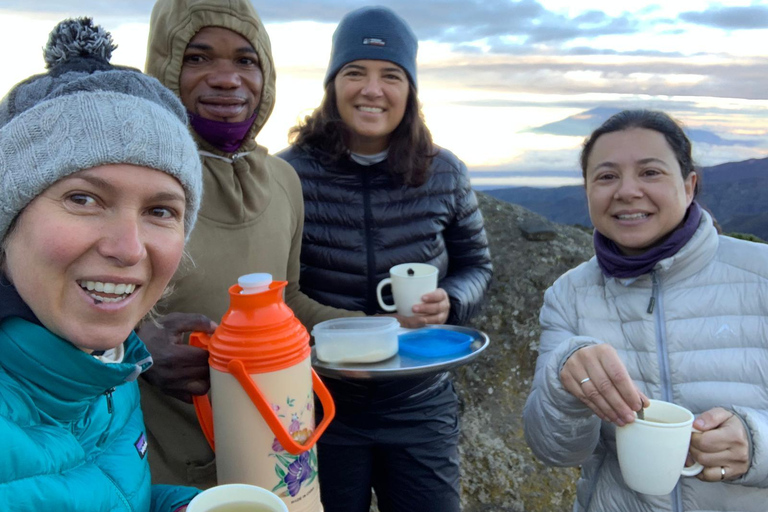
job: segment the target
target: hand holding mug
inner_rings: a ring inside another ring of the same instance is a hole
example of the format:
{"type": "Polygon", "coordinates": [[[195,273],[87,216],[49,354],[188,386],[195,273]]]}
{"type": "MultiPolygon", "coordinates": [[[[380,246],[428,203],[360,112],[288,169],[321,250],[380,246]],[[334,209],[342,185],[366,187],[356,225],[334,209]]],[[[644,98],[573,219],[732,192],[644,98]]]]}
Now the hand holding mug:
{"type": "Polygon", "coordinates": [[[445,324],[448,318],[450,311],[450,301],[447,292],[441,288],[437,289],[422,296],[422,302],[413,306],[413,310],[416,316],[406,317],[395,315],[402,327],[411,328],[417,328],[422,327],[428,324],[445,324]]]}
{"type": "Polygon", "coordinates": [[[650,401],[639,391],[627,372],[626,368],[613,347],[607,344],[596,344],[579,349],[568,358],[560,373],[560,379],[566,390],[579,399],[603,420],[621,426],[635,421],[635,412],[646,406],[650,401]]]}
{"type": "Polygon", "coordinates": [[[447,293],[443,288],[438,288],[434,291],[426,294],[422,296],[422,302],[413,306],[413,311],[417,314],[422,315],[427,324],[445,324],[448,318],[450,311],[450,301],[447,293]]]}
{"type": "MultiPolygon", "coordinates": [[[[414,310],[414,306],[425,303],[425,297],[430,301],[430,305],[425,306],[424,314],[431,316],[437,315],[441,312],[439,304],[444,300],[442,295],[429,295],[437,291],[438,275],[438,268],[431,265],[422,263],[407,263],[394,266],[390,270],[390,277],[386,278],[379,282],[376,292],[380,307],[387,312],[397,312],[398,317],[412,317],[423,312],[414,310]],[[387,285],[391,286],[394,304],[389,304],[384,301],[382,291],[387,285]],[[434,306],[433,302],[437,302],[438,306],[434,306]]],[[[443,297],[447,300],[447,294],[443,297]]]]}
{"type": "Polygon", "coordinates": [[[700,480],[714,482],[724,480],[732,480],[738,478],[748,471],[750,460],[748,435],[742,422],[733,412],[718,407],[709,410],[701,414],[692,425],[702,433],[693,435],[690,450],[692,457],[706,468],[698,477],[700,480]]]}

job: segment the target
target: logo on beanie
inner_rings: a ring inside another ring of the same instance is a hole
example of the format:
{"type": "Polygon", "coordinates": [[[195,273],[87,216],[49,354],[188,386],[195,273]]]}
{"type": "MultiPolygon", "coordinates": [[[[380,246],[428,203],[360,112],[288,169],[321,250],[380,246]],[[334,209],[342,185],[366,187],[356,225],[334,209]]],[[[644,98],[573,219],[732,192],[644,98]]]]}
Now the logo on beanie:
{"type": "Polygon", "coordinates": [[[363,45],[382,46],[386,46],[386,42],[384,39],[372,37],[367,37],[363,39],[362,43],[363,45]]]}

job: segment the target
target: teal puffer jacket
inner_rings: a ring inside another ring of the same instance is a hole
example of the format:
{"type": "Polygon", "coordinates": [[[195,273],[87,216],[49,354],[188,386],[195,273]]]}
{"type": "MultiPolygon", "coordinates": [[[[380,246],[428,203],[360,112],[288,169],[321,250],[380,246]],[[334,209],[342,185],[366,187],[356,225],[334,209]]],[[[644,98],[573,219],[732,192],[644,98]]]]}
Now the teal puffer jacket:
{"type": "Polygon", "coordinates": [[[146,449],[146,438],[136,378],[151,365],[151,357],[138,337],[132,334],[125,342],[125,355],[122,363],[105,364],[39,325],[11,316],[0,323],[0,435],[3,444],[0,453],[0,509],[15,511],[154,511],[171,512],[188,503],[198,491],[192,488],[151,485],[146,449]]]}

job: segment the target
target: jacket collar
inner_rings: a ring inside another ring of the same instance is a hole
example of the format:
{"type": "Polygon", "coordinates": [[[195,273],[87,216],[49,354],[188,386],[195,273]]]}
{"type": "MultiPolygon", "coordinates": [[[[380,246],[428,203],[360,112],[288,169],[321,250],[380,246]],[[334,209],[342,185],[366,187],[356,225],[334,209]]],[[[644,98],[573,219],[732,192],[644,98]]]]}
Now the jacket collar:
{"type": "Polygon", "coordinates": [[[72,421],[84,416],[95,399],[122,384],[134,380],[152,364],[151,356],[139,338],[133,332],[125,342],[125,356],[122,363],[105,364],[39,325],[17,317],[10,317],[0,323],[0,350],[2,354],[0,365],[24,390],[34,401],[41,413],[59,421],[72,421]]]}
{"type": "Polygon", "coordinates": [[[6,279],[5,275],[0,274],[0,323],[7,318],[12,317],[18,317],[35,324],[42,325],[39,320],[26,303],[22,299],[13,285],[6,279]]]}

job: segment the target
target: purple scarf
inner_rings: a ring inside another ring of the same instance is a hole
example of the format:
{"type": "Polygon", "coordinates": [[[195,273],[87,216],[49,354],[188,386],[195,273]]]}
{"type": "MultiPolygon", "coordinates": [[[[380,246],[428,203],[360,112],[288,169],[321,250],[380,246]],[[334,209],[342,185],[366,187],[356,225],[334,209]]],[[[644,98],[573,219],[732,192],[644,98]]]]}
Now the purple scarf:
{"type": "Polygon", "coordinates": [[[595,230],[593,240],[598,264],[604,274],[609,277],[622,278],[638,277],[651,271],[658,262],[675,254],[690,240],[698,227],[702,214],[700,207],[694,200],[689,207],[682,223],[674,230],[659,244],[638,255],[630,256],[622,254],[614,242],[595,230]]]}
{"type": "Polygon", "coordinates": [[[258,112],[254,113],[250,118],[240,122],[224,122],[206,119],[198,115],[188,111],[188,116],[192,127],[199,136],[217,149],[227,153],[233,153],[239,148],[257,116],[258,112]]]}

